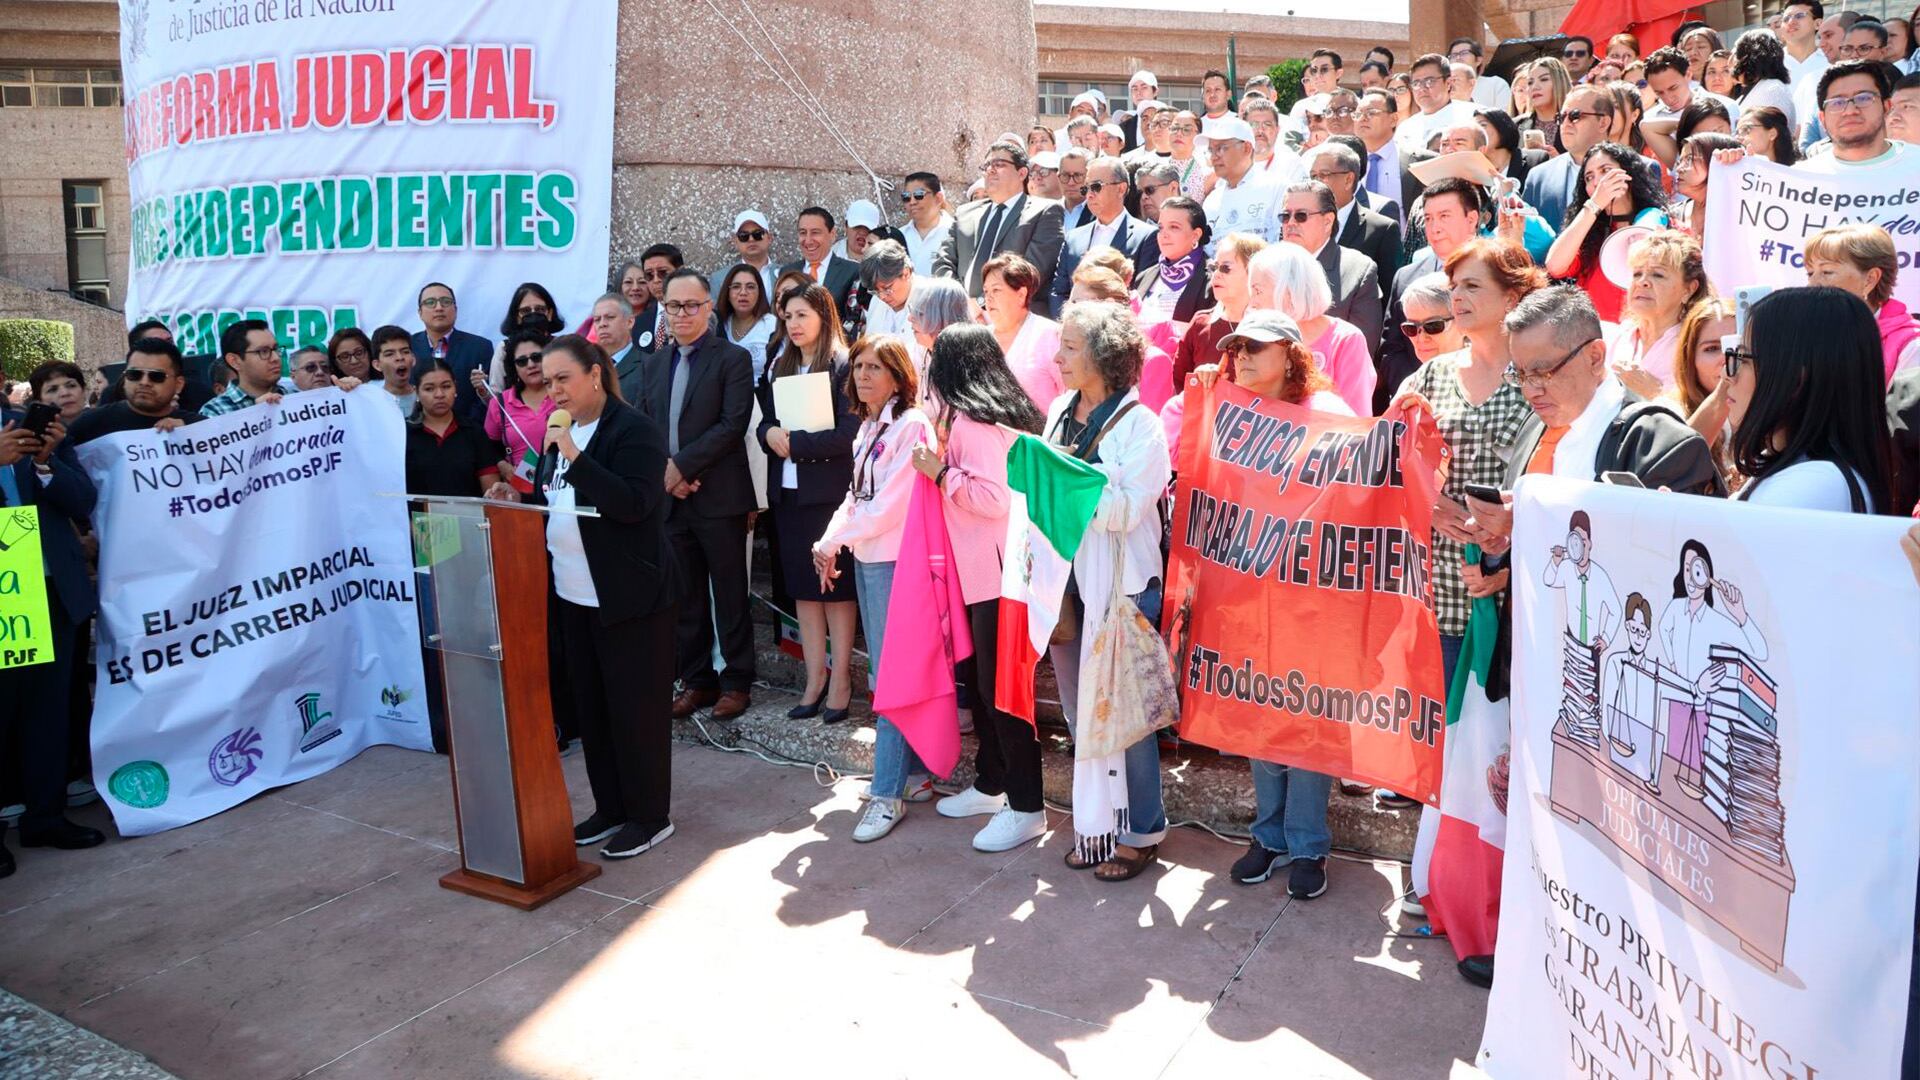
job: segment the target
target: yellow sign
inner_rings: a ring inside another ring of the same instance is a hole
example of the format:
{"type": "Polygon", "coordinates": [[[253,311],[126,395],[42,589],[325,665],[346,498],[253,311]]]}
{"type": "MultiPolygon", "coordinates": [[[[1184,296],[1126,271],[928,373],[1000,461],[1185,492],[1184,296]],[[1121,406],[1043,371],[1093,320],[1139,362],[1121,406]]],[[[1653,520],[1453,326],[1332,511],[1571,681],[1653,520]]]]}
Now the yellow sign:
{"type": "Polygon", "coordinates": [[[461,551],[460,517],[455,515],[416,511],[411,513],[412,535],[416,568],[432,567],[456,555],[461,551]]]}
{"type": "Polygon", "coordinates": [[[0,509],[0,668],[11,668],[51,662],[54,658],[38,512],[35,506],[0,509]]]}

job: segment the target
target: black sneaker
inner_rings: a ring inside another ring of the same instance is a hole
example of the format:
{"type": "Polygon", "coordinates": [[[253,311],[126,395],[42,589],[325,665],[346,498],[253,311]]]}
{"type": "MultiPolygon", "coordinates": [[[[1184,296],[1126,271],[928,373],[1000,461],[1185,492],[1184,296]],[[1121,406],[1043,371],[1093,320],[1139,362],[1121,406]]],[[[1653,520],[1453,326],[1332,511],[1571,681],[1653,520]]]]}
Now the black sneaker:
{"type": "Polygon", "coordinates": [[[587,846],[605,839],[615,834],[625,823],[605,816],[597,811],[587,819],[574,826],[574,840],[577,846],[587,846]]]}
{"type": "Polygon", "coordinates": [[[673,834],[674,826],[670,823],[660,827],[630,823],[620,827],[613,837],[601,851],[602,856],[611,859],[622,859],[637,856],[651,849],[667,839],[673,834]]]}
{"type": "Polygon", "coordinates": [[[51,847],[63,850],[79,850],[97,846],[105,842],[106,837],[102,832],[61,818],[53,827],[31,832],[21,828],[21,846],[26,847],[51,847]]]}
{"type": "Polygon", "coordinates": [[[1248,849],[1233,865],[1230,872],[1232,880],[1237,884],[1250,885],[1266,881],[1277,867],[1286,865],[1291,859],[1285,853],[1267,850],[1256,840],[1252,840],[1248,849]]]}
{"type": "Polygon", "coordinates": [[[1315,898],[1323,894],[1327,889],[1326,858],[1299,859],[1292,862],[1289,873],[1288,892],[1292,898],[1304,900],[1315,898]]]}

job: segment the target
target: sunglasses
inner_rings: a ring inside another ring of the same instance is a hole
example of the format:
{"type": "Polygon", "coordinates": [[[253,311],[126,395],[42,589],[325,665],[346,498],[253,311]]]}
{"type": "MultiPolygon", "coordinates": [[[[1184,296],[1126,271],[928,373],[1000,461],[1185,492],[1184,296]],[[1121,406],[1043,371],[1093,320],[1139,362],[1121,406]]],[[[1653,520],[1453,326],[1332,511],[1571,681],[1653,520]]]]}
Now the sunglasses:
{"type": "Polygon", "coordinates": [[[1558,118],[1558,122],[1562,124],[1576,123],[1586,118],[1610,118],[1610,114],[1592,110],[1571,109],[1561,113],[1558,118]]]}
{"type": "Polygon", "coordinates": [[[141,369],[127,368],[123,376],[125,382],[132,383],[146,382],[154,384],[161,384],[171,377],[169,373],[158,369],[141,369]]]}
{"type": "Polygon", "coordinates": [[[666,279],[674,271],[670,270],[644,269],[641,272],[642,279],[648,281],[661,281],[666,279]]]}
{"type": "Polygon", "coordinates": [[[541,358],[541,354],[536,352],[514,358],[514,363],[515,367],[535,367],[539,365],[541,358]]]}
{"type": "Polygon", "coordinates": [[[1326,212],[1321,211],[1295,210],[1293,211],[1282,211],[1277,216],[1281,222],[1286,223],[1304,224],[1313,217],[1326,212]]]}
{"type": "Polygon", "coordinates": [[[519,318],[524,319],[530,316],[551,316],[551,309],[544,306],[524,306],[517,309],[516,313],[519,318]]]}
{"type": "Polygon", "coordinates": [[[920,202],[930,196],[931,192],[924,190],[902,191],[899,196],[902,203],[920,202]]]}
{"type": "Polygon", "coordinates": [[[1097,180],[1090,182],[1083,187],[1083,192],[1097,194],[1109,187],[1125,188],[1124,182],[1118,181],[1105,181],[1097,180]]]}
{"type": "Polygon", "coordinates": [[[1445,332],[1449,324],[1453,321],[1451,316],[1444,316],[1416,322],[1409,321],[1400,323],[1400,327],[1404,335],[1411,339],[1420,335],[1437,336],[1445,332]]]}
{"type": "Polygon", "coordinates": [[[1563,51],[1562,55],[1563,59],[1574,60],[1583,60],[1588,58],[1593,54],[1589,51],[1570,49],[1563,51]]]}
{"type": "Polygon", "coordinates": [[[326,370],[325,365],[317,362],[302,365],[296,370],[302,373],[311,375],[320,373],[326,370]]]}
{"type": "Polygon", "coordinates": [[[768,237],[766,231],[759,229],[744,229],[735,234],[736,240],[743,243],[760,241],[768,237]]]}

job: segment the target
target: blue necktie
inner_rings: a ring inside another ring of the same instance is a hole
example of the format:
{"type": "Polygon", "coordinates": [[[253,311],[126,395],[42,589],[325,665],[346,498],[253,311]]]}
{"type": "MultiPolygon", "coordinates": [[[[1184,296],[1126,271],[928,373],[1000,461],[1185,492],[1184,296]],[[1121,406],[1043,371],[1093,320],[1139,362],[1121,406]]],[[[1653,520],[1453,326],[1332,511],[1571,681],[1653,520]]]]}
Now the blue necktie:
{"type": "Polygon", "coordinates": [[[1380,153],[1368,153],[1368,169],[1366,179],[1366,189],[1373,194],[1385,196],[1382,187],[1382,159],[1380,153]]]}

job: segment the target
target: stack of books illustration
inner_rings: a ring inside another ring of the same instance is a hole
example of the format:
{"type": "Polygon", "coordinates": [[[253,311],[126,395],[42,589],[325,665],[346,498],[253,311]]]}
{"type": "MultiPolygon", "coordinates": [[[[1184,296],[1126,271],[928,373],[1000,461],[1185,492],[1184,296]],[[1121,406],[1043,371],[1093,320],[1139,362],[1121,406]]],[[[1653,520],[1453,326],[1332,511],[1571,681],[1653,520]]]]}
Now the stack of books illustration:
{"type": "Polygon", "coordinates": [[[1563,690],[1559,720],[1569,734],[1590,746],[1597,748],[1601,746],[1601,726],[1599,709],[1597,660],[1594,649],[1563,630],[1562,639],[1564,656],[1563,673],[1563,690]]]}
{"type": "Polygon", "coordinates": [[[1707,734],[1702,757],[1703,805],[1727,826],[1731,842],[1780,864],[1784,858],[1784,808],[1780,800],[1780,757],[1776,712],[1777,686],[1746,653],[1732,646],[1714,646],[1709,653],[1710,662],[1724,665],[1727,674],[1707,702],[1707,734]]]}

